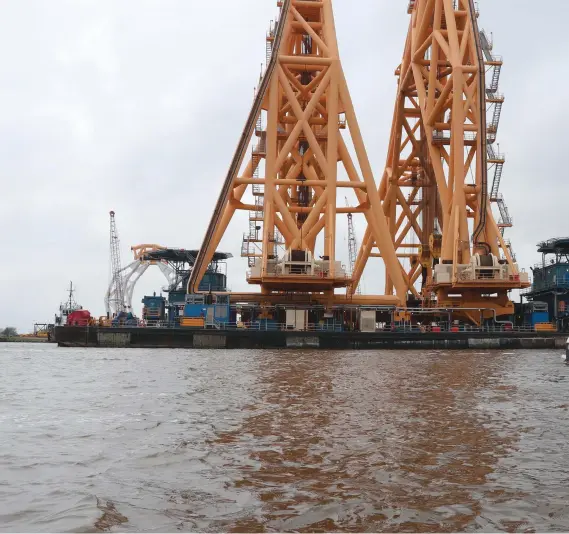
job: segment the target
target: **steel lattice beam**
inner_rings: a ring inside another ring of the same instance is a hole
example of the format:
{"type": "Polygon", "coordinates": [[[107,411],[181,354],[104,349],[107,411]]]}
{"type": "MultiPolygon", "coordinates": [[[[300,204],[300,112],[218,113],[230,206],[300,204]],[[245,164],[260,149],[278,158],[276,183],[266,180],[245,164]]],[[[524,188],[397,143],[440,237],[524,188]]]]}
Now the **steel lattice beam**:
{"type": "MultiPolygon", "coordinates": [[[[260,211],[258,207],[243,202],[244,196],[251,186],[263,186],[262,218],[258,214],[254,220],[262,219],[262,237],[252,236],[260,251],[256,255],[262,264],[258,275],[248,280],[260,285],[264,292],[287,290],[293,282],[282,277],[278,279],[270,275],[269,262],[272,258],[275,231],[282,235],[286,249],[309,251],[314,255],[318,237],[323,236],[323,256],[329,259],[330,270],[316,284],[306,280],[304,292],[320,292],[325,285],[332,301],[334,287],[351,287],[351,280],[336,271],[336,217],[343,209],[338,204],[338,189],[348,188],[354,191],[359,203],[357,211],[365,216],[372,236],[389,267],[396,297],[390,296],[387,300],[405,304],[408,285],[400,268],[367,153],[339,56],[331,0],[311,1],[292,0],[283,2],[281,17],[274,36],[275,45],[267,71],[264,76],[249,119],[224,186],[190,280],[188,290],[197,293],[200,281],[236,210],[260,211]],[[255,125],[264,122],[257,120],[260,113],[267,123],[266,130],[253,132],[255,125]],[[242,166],[247,146],[254,145],[250,161],[242,166]],[[350,181],[337,180],[340,167],[345,170],[350,181]],[[258,143],[251,143],[255,132],[260,138],[258,143]],[[264,171],[262,176],[257,172],[261,164],[264,171]],[[351,143],[354,149],[352,155],[348,147],[351,143]]],[[[386,299],[378,295],[378,302],[386,299]]]]}
{"type": "MultiPolygon", "coordinates": [[[[392,240],[396,246],[402,267],[407,264],[405,279],[408,291],[418,297],[436,293],[439,305],[449,304],[449,293],[461,294],[460,299],[450,303],[461,307],[480,306],[486,294],[497,293],[496,301],[484,304],[502,311],[513,309],[507,295],[507,290],[521,287],[518,270],[503,239],[490,208],[487,174],[487,143],[485,69],[475,6],[473,0],[416,0],[411,6],[411,20],[402,61],[396,72],[399,80],[387,161],[379,189],[392,240]],[[513,279],[505,281],[497,290],[481,280],[474,280],[467,288],[464,282],[459,292],[454,286],[459,286],[458,266],[469,264],[473,255],[500,257],[500,247],[504,252],[513,279]],[[434,267],[439,262],[453,265],[452,287],[437,286],[433,275],[434,267]]],[[[354,284],[358,283],[369,258],[374,256],[375,239],[368,229],[355,269],[354,284]]],[[[388,269],[385,293],[392,294],[394,285],[388,269]]]]}

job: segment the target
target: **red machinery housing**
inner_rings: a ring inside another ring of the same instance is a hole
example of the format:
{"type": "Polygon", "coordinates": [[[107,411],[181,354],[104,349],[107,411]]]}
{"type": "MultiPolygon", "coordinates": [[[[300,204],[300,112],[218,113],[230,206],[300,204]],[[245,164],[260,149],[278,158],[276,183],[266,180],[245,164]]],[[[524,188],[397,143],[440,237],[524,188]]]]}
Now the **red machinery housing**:
{"type": "Polygon", "coordinates": [[[68,316],[67,321],[67,326],[88,326],[91,320],[91,315],[89,311],[85,310],[78,310],[73,312],[68,316]]]}

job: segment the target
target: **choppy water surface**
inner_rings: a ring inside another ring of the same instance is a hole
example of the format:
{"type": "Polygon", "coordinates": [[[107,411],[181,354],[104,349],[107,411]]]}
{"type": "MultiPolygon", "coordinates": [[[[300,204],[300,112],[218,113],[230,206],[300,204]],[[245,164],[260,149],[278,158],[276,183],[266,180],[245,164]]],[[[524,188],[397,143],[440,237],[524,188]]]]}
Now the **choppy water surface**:
{"type": "Polygon", "coordinates": [[[0,531],[225,531],[242,532],[265,531],[569,531],[569,390],[569,369],[560,360],[560,352],[381,352],[97,350],[59,349],[50,345],[0,344],[0,531]]]}

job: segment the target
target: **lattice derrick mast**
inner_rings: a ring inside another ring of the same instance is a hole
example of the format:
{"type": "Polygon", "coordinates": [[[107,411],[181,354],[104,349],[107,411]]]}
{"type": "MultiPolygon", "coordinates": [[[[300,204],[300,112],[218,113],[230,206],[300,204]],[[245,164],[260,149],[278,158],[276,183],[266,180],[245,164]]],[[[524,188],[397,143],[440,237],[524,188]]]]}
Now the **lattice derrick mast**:
{"type": "MultiPolygon", "coordinates": [[[[355,264],[357,260],[358,252],[358,245],[354,222],[353,215],[350,211],[347,216],[348,220],[348,253],[349,257],[350,273],[354,273],[355,264]]],[[[350,292],[355,293],[361,296],[361,285],[356,288],[350,288],[350,292]]],[[[348,200],[346,197],[346,208],[351,208],[348,200]]]]}
{"type": "Polygon", "coordinates": [[[238,152],[243,156],[231,168],[204,243],[189,285],[189,290],[195,292],[207,264],[236,210],[251,210],[256,208],[245,203],[244,198],[250,187],[263,186],[262,239],[261,252],[255,260],[255,274],[249,277],[250,282],[260,284],[265,292],[290,290],[292,281],[282,276],[275,276],[272,237],[276,229],[282,235],[287,251],[308,251],[314,258],[318,236],[323,236],[323,257],[327,259],[330,268],[319,273],[320,280],[316,283],[308,278],[303,282],[296,276],[294,290],[329,293],[332,299],[334,287],[349,287],[352,281],[337,271],[336,256],[336,216],[347,213],[347,209],[337,205],[339,188],[353,189],[360,204],[350,212],[364,214],[371,233],[390,267],[394,288],[400,302],[404,302],[407,290],[388,231],[388,227],[339,58],[331,0],[311,1],[292,0],[284,2],[274,40],[273,53],[250,116],[251,127],[245,132],[238,152]],[[243,143],[250,143],[254,124],[258,124],[259,112],[266,117],[266,130],[259,133],[262,148],[254,153],[261,158],[252,158],[240,173],[244,157],[243,143]],[[342,165],[349,181],[338,180],[338,172],[342,165]],[[352,159],[347,145],[351,138],[356,158],[352,159]],[[346,139],[341,133],[346,128],[346,139]]]}
{"type": "Polygon", "coordinates": [[[105,304],[107,313],[113,312],[118,313],[126,310],[125,294],[123,274],[121,262],[120,247],[120,241],[116,224],[115,216],[115,212],[111,210],[110,214],[110,272],[111,282],[105,298],[105,304]]]}
{"type": "MultiPolygon", "coordinates": [[[[380,195],[392,238],[400,259],[408,290],[419,297],[418,281],[423,289],[432,289],[434,267],[438,262],[453,265],[453,285],[457,280],[457,265],[469,264],[474,254],[499,256],[499,247],[505,250],[507,264],[513,274],[518,272],[504,243],[489,206],[486,159],[486,104],[483,57],[480,50],[474,3],[470,0],[418,0],[412,4],[412,17],[402,62],[397,71],[399,83],[387,162],[380,186],[380,195]],[[409,261],[411,267],[404,269],[404,261],[409,261]]],[[[368,230],[365,236],[353,280],[357,282],[369,257],[373,255],[374,241],[368,230]]],[[[471,285],[476,294],[486,293],[483,282],[473,279],[471,285]]],[[[505,282],[500,287],[502,295],[517,284],[505,282]]],[[[386,294],[393,292],[393,285],[388,272],[386,283],[386,294]]],[[[441,291],[442,298],[449,292],[441,291]]]]}

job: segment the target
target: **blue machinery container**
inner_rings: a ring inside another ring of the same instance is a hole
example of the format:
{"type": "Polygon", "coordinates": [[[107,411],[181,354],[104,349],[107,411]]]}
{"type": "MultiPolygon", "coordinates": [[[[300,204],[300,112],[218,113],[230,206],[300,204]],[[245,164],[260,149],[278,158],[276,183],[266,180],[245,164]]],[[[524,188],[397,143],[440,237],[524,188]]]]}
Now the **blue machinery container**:
{"type": "Polygon", "coordinates": [[[144,306],[143,313],[143,318],[148,321],[148,320],[155,321],[161,321],[165,320],[166,303],[166,299],[161,296],[152,295],[154,296],[145,296],[142,301],[144,306]]]}
{"type": "Polygon", "coordinates": [[[184,307],[184,317],[193,318],[204,318],[206,325],[217,323],[226,323],[230,322],[230,306],[228,296],[210,295],[186,295],[186,303],[184,307]]]}
{"type": "Polygon", "coordinates": [[[530,325],[534,328],[537,324],[550,323],[550,316],[547,303],[534,301],[529,303],[525,306],[524,320],[525,324],[530,325]]]}

